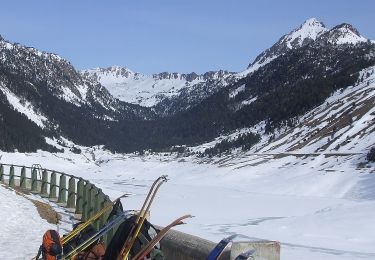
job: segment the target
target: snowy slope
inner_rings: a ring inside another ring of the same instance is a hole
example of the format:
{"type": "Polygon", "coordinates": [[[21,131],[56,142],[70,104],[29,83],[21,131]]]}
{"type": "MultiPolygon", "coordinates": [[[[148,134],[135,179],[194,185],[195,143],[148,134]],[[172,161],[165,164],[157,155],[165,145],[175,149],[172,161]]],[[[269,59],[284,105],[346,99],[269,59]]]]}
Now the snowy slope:
{"type": "MultiPolygon", "coordinates": [[[[239,135],[250,132],[259,134],[261,137],[261,141],[251,148],[248,152],[236,151],[232,151],[235,155],[232,157],[241,156],[245,157],[249,154],[258,153],[275,154],[273,153],[304,154],[309,154],[313,153],[317,154],[354,153],[367,153],[371,147],[375,146],[375,65],[361,71],[358,80],[354,86],[350,86],[340,89],[335,92],[321,105],[311,110],[302,116],[290,119],[292,126],[284,126],[278,129],[273,133],[265,134],[265,122],[262,122],[252,127],[248,128],[238,129],[230,134],[217,137],[214,141],[195,147],[189,147],[192,152],[203,152],[208,148],[213,147],[218,143],[224,140],[233,140],[237,139],[239,135]]],[[[242,86],[230,93],[233,97],[243,90],[242,86]]],[[[257,99],[256,98],[248,101],[250,103],[257,99]]]]}
{"type": "Polygon", "coordinates": [[[336,91],[324,104],[316,108],[297,120],[297,126],[289,129],[278,137],[275,141],[260,149],[261,152],[277,151],[299,152],[303,153],[324,152],[335,152],[348,153],[363,152],[375,145],[375,67],[371,67],[362,71],[359,80],[356,85],[336,91]]]}
{"type": "Polygon", "coordinates": [[[42,237],[45,231],[49,229],[56,229],[56,226],[49,224],[46,220],[41,219],[34,204],[30,201],[15,193],[15,192],[0,186],[0,198],[1,202],[0,207],[1,214],[2,212],[0,230],[0,241],[1,259],[30,259],[35,256],[42,241],[42,237]]]}
{"type": "Polygon", "coordinates": [[[38,109],[34,107],[31,103],[26,100],[23,100],[8,89],[2,86],[1,82],[0,85],[0,90],[5,94],[7,99],[9,103],[13,108],[15,110],[23,114],[29,119],[38,125],[39,127],[44,128],[45,124],[48,120],[43,114],[42,112],[38,111],[38,109]]]}

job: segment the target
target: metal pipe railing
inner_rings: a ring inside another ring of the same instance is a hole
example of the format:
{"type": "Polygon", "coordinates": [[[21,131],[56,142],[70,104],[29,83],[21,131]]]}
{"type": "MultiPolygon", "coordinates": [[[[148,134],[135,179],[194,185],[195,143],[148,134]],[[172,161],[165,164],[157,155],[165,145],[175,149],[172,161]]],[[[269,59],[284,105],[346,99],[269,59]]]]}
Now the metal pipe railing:
{"type": "MultiPolygon", "coordinates": [[[[74,209],[75,214],[81,215],[81,221],[84,221],[98,212],[111,202],[108,196],[105,195],[102,190],[98,188],[93,184],[88,181],[70,174],[44,168],[39,165],[34,165],[31,167],[20,165],[0,163],[0,182],[12,188],[19,188],[23,191],[28,191],[34,194],[38,194],[62,205],[68,208],[74,209]],[[16,174],[15,172],[20,172],[20,174],[16,174]]],[[[104,221],[105,216],[104,216],[93,223],[96,228],[100,228],[105,224],[104,221]]]]}

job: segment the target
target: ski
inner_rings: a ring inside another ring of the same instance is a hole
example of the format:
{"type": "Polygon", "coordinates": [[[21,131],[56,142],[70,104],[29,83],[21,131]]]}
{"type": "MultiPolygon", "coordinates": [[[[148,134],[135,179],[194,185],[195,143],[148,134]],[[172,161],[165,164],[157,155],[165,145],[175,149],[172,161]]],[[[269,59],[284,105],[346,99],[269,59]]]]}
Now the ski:
{"type": "Polygon", "coordinates": [[[167,226],[161,230],[159,232],[152,240],[133,257],[130,259],[135,260],[141,260],[149,254],[157,243],[159,243],[165,236],[170,229],[178,225],[184,224],[185,223],[181,221],[188,218],[192,218],[192,216],[190,215],[185,215],[175,220],[167,226]]]}
{"type": "Polygon", "coordinates": [[[92,236],[85,241],[77,247],[75,248],[67,254],[62,256],[62,260],[73,258],[79,253],[83,251],[96,241],[101,237],[105,235],[108,231],[112,229],[115,225],[120,224],[128,218],[134,215],[134,211],[125,211],[114,219],[106,224],[103,228],[98,231],[92,236]]]}
{"type": "Polygon", "coordinates": [[[235,260],[248,260],[253,258],[254,254],[256,251],[255,249],[252,249],[248,250],[242,253],[235,258],[235,260]]]}
{"type": "Polygon", "coordinates": [[[71,231],[68,235],[63,237],[62,240],[62,244],[64,245],[74,238],[76,236],[83,230],[88,226],[94,222],[98,219],[105,213],[112,209],[113,205],[122,198],[126,197],[130,194],[125,193],[113,201],[112,204],[108,205],[102,209],[92,216],[87,220],[81,224],[75,229],[71,231]]]}
{"type": "Polygon", "coordinates": [[[118,257],[118,260],[127,260],[130,251],[133,245],[136,240],[141,228],[143,224],[147,213],[150,208],[158,190],[162,184],[168,180],[166,175],[163,175],[154,181],[145,200],[139,213],[135,223],[132,228],[126,240],[125,241],[123,246],[118,257]]]}
{"type": "Polygon", "coordinates": [[[215,260],[219,259],[222,254],[227,247],[233,240],[237,235],[238,234],[235,234],[221,240],[210,253],[207,258],[207,260],[215,260]]]}

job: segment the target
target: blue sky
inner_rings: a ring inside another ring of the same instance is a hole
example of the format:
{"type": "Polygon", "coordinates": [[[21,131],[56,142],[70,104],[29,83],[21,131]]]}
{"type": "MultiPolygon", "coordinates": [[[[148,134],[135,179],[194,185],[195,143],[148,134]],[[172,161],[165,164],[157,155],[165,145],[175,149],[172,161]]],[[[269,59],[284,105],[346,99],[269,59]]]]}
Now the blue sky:
{"type": "Polygon", "coordinates": [[[314,16],[330,27],[345,22],[352,23],[366,38],[375,39],[375,1],[371,0],[352,1],[344,0],[317,0],[311,1],[281,0],[224,0],[136,0],[132,1],[118,0],[2,0],[0,11],[0,35],[12,42],[17,42],[43,50],[56,53],[71,61],[78,69],[116,65],[126,66],[135,71],[150,73],[166,71],[175,72],[196,72],[200,73],[211,70],[225,69],[232,71],[242,71],[262,50],[269,47],[283,35],[298,26],[305,20],[314,16]]]}

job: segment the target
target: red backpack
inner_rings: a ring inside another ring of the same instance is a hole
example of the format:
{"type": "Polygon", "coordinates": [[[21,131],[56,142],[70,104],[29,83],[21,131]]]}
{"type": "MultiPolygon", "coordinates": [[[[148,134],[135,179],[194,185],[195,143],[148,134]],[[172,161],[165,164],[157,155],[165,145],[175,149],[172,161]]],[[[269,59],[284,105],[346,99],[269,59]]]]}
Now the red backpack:
{"type": "Polygon", "coordinates": [[[43,260],[56,260],[58,255],[59,257],[62,253],[62,244],[61,239],[57,231],[53,230],[49,230],[44,234],[43,239],[42,249],[43,255],[43,260]]]}

